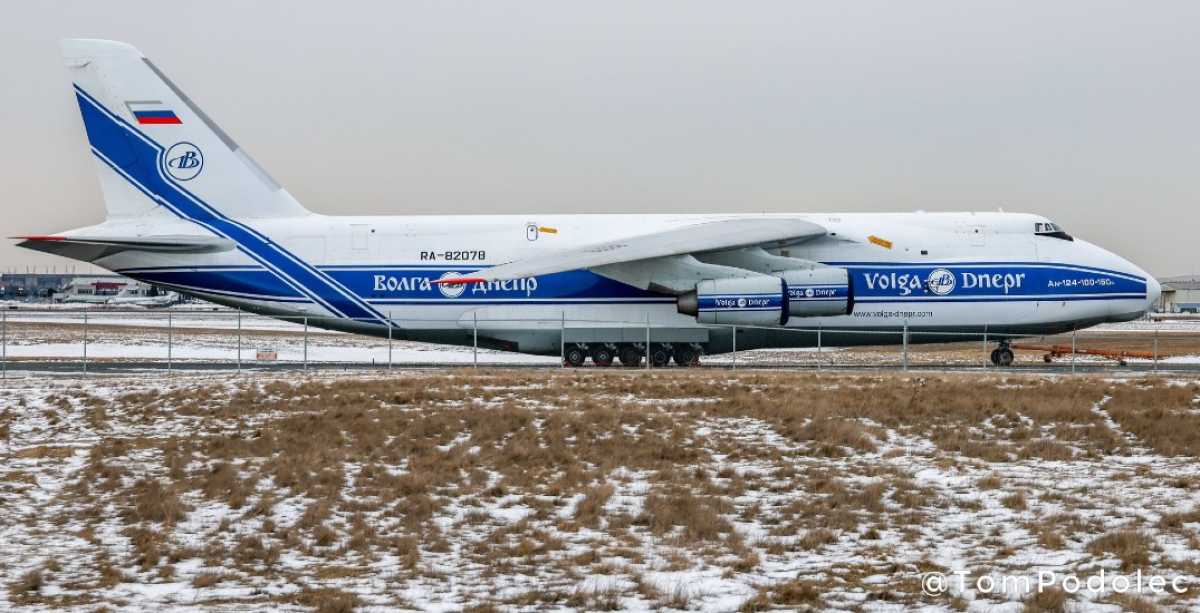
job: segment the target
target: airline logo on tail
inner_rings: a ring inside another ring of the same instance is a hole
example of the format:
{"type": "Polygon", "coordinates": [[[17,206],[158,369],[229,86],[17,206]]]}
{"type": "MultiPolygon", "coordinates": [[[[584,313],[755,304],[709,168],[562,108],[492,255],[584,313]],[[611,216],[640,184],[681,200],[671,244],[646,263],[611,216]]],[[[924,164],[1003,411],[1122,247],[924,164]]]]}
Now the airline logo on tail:
{"type": "Polygon", "coordinates": [[[168,124],[183,124],[175,112],[158,100],[132,100],[124,103],[139,124],[143,125],[168,124]]]}
{"type": "Polygon", "coordinates": [[[166,171],[173,177],[181,181],[186,181],[196,177],[203,168],[203,155],[198,147],[188,142],[179,142],[169,148],[165,156],[166,171]]]}

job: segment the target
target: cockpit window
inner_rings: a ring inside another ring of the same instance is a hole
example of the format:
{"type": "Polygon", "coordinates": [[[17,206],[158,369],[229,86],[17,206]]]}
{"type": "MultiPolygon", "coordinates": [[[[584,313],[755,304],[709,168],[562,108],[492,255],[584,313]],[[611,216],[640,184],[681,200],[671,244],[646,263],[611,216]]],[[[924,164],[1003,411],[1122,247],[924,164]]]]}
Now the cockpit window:
{"type": "Polygon", "coordinates": [[[1073,237],[1068,234],[1055,224],[1050,222],[1035,222],[1035,234],[1042,236],[1046,236],[1069,241],[1074,241],[1073,237]]]}

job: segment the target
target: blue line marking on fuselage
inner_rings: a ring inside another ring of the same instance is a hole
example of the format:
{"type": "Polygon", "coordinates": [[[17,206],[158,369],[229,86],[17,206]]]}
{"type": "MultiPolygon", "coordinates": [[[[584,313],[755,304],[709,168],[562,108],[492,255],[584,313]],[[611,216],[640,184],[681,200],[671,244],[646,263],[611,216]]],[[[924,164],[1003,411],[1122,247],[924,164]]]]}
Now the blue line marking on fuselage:
{"type": "MultiPolygon", "coordinates": [[[[372,305],[530,304],[649,304],[674,301],[673,297],[642,291],[586,271],[573,271],[542,276],[532,280],[469,284],[457,295],[447,295],[431,282],[446,272],[448,268],[423,268],[416,270],[407,265],[351,266],[322,267],[372,305]],[[412,274],[396,275],[397,271],[412,274]]],[[[944,303],[1115,300],[1144,299],[1144,283],[1097,277],[1098,271],[1085,273],[1084,278],[1094,283],[1084,291],[1067,285],[1047,292],[1043,287],[1008,287],[1000,286],[951,291],[948,295],[933,295],[917,279],[906,282],[903,289],[893,286],[871,288],[862,279],[855,279],[855,302],[861,304],[910,303],[944,303]]],[[[274,295],[289,301],[304,295],[276,279],[265,267],[217,266],[128,268],[117,271],[147,281],[228,292],[251,293],[265,298],[274,295]]],[[[1070,282],[1077,267],[1066,265],[1040,265],[1040,284],[1059,283],[1063,276],[1070,282]]],[[[939,267],[972,274],[978,268],[973,262],[959,265],[943,264],[939,267]]],[[[843,300],[840,290],[834,298],[789,296],[789,300],[801,301],[843,300]]],[[[886,269],[856,269],[852,274],[857,275],[900,271],[893,267],[886,269]]],[[[1014,275],[1031,270],[1026,267],[1008,271],[1014,275]]],[[[920,277],[923,271],[900,273],[920,277]]]]}

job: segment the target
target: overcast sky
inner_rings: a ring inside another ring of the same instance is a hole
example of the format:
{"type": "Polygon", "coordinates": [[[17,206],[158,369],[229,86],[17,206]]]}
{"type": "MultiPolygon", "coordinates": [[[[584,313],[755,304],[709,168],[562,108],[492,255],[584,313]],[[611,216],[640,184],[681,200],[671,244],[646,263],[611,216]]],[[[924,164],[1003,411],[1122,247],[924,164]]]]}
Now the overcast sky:
{"type": "MultiPolygon", "coordinates": [[[[1128,257],[1157,275],[1195,273],[1200,199],[1200,3],[1194,2],[701,2],[161,2],[15,2],[6,4],[0,40],[6,86],[0,89],[0,234],[49,233],[102,221],[103,206],[56,41],[67,36],[123,40],[140,48],[307,207],[327,214],[404,214],[582,212],[1007,210],[1043,213],[1070,231],[1128,257]]],[[[70,263],[2,243],[0,270],[70,263]]]]}

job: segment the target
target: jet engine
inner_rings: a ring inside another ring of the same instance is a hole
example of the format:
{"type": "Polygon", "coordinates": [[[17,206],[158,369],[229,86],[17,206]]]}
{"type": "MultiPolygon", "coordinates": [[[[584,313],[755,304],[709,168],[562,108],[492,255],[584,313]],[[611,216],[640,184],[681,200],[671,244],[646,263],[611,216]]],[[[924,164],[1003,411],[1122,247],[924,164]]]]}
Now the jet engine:
{"type": "Polygon", "coordinates": [[[790,316],[801,317],[844,315],[853,311],[853,293],[848,272],[845,268],[819,267],[784,271],[778,274],[785,281],[788,293],[788,308],[790,316]]]}
{"type": "Polygon", "coordinates": [[[699,282],[693,291],[681,295],[678,300],[678,312],[695,316],[700,323],[716,324],[777,326],[786,324],[789,316],[788,303],[788,283],[781,278],[767,275],[756,275],[751,277],[707,279],[699,282]]]}

